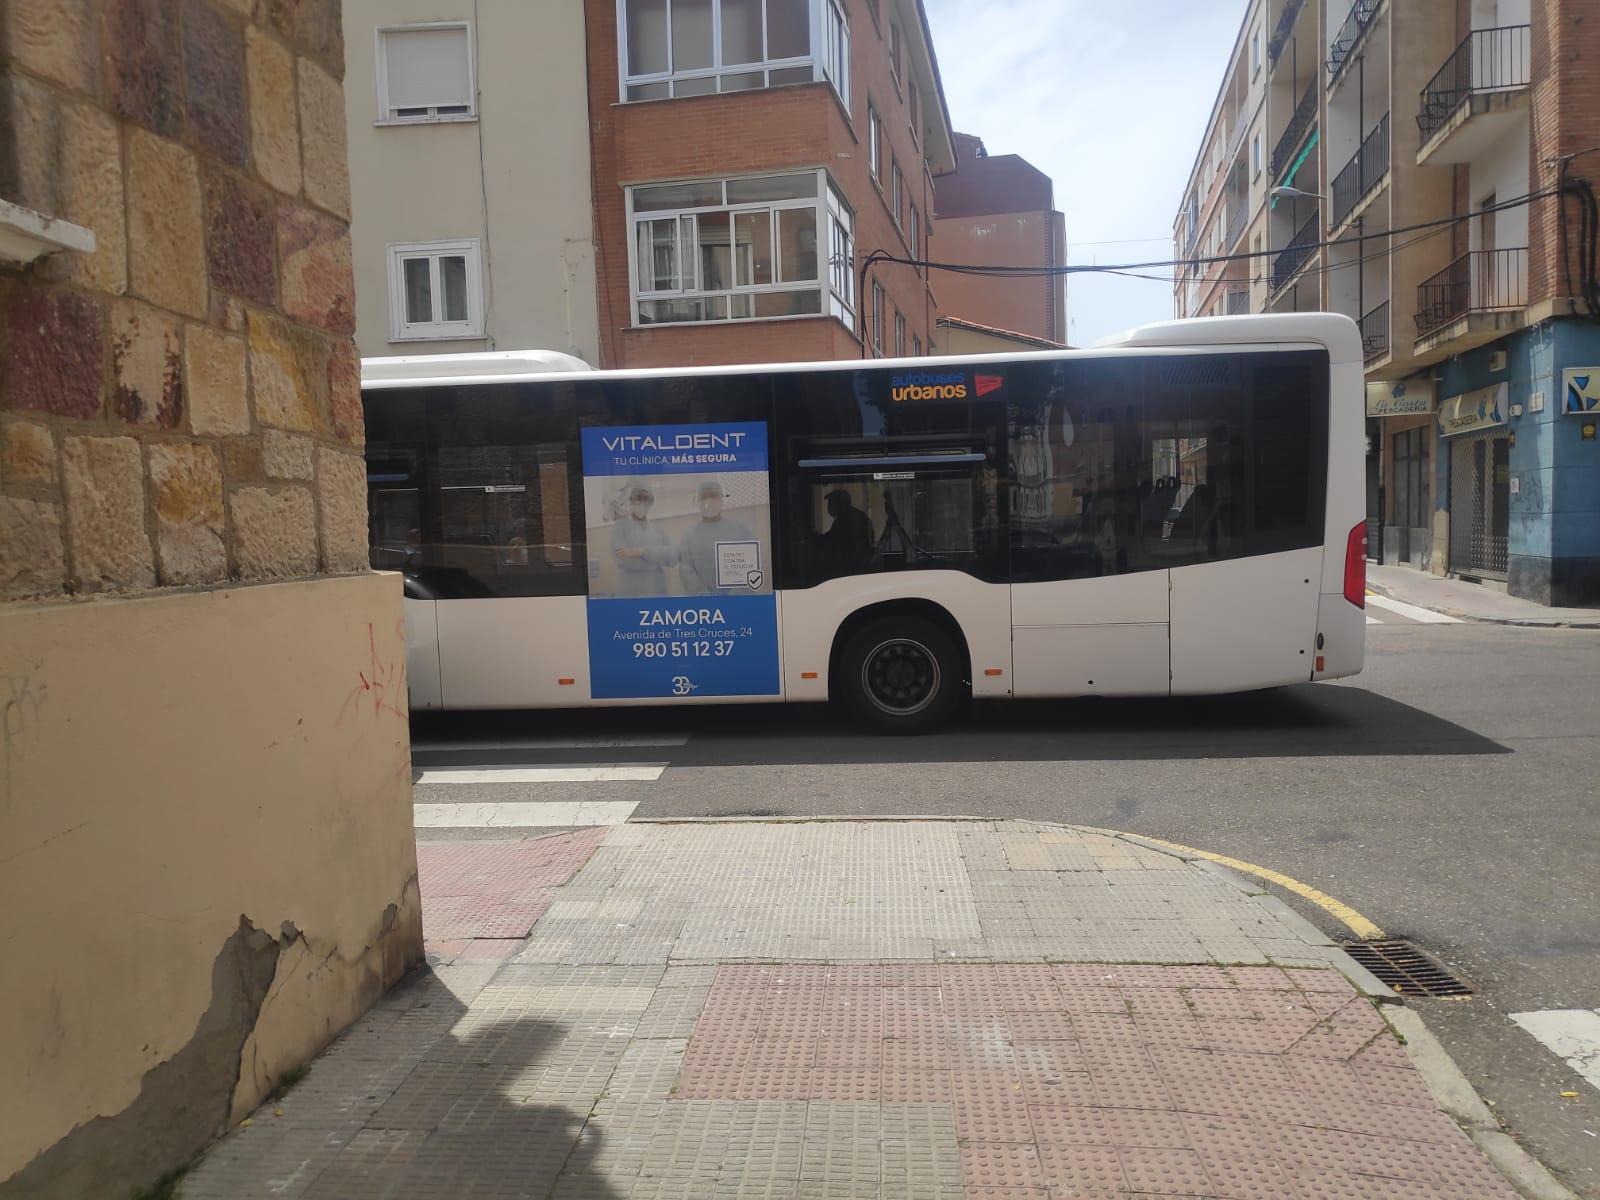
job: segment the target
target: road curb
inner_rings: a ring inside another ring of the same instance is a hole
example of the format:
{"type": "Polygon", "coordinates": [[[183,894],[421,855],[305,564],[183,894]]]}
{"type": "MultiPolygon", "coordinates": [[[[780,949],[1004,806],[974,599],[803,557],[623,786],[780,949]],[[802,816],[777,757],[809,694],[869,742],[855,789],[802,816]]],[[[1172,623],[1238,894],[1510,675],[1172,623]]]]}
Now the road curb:
{"type": "Polygon", "coordinates": [[[1502,1129],[1497,1119],[1415,1011],[1403,1006],[1383,1008],[1382,1012],[1441,1109],[1457,1121],[1496,1168],[1525,1200],[1577,1200],[1574,1194],[1558,1182],[1550,1172],[1502,1129]]]}
{"type": "Polygon", "coordinates": [[[1425,604],[1397,595],[1387,586],[1368,579],[1366,586],[1369,590],[1380,596],[1466,622],[1530,628],[1600,629],[1600,617],[1568,619],[1558,618],[1523,618],[1482,616],[1461,610],[1425,604]]]}

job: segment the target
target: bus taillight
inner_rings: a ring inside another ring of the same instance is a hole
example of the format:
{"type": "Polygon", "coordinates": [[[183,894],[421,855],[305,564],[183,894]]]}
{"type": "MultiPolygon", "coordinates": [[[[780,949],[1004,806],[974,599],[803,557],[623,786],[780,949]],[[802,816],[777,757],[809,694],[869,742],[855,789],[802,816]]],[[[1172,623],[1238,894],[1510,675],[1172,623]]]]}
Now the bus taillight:
{"type": "Polygon", "coordinates": [[[1350,531],[1347,541],[1344,594],[1348,601],[1359,608],[1365,608],[1367,545],[1367,525],[1364,521],[1350,531]]]}

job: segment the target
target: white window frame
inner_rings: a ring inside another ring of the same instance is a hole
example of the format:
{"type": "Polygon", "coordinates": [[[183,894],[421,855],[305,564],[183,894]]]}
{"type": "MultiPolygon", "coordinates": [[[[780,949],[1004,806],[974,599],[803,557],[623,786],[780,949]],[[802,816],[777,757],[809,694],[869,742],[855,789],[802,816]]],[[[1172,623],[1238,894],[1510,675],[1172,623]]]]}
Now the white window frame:
{"type": "Polygon", "coordinates": [[[390,313],[390,341],[483,339],[485,322],[480,239],[469,238],[460,240],[387,244],[386,251],[390,313]],[[464,256],[466,271],[467,320],[461,321],[408,322],[406,313],[403,263],[409,259],[426,258],[431,261],[430,276],[432,296],[441,297],[438,259],[452,256],[464,256]]]}
{"type": "Polygon", "coordinates": [[[1258,73],[1261,65],[1261,30],[1259,26],[1252,31],[1251,44],[1251,68],[1252,78],[1258,73]]]}
{"type": "Polygon", "coordinates": [[[875,104],[869,100],[868,107],[869,167],[872,178],[881,190],[883,181],[882,163],[884,144],[881,119],[878,114],[875,104]]]}
{"type": "Polygon", "coordinates": [[[898,94],[903,94],[902,76],[903,70],[903,46],[899,24],[891,15],[889,41],[889,58],[890,74],[898,94]]]}
{"type": "MultiPolygon", "coordinates": [[[[923,258],[921,246],[921,215],[914,201],[910,205],[910,218],[909,241],[912,258],[918,260],[923,258]]],[[[920,263],[913,268],[920,274],[923,269],[920,263]]]]}
{"type": "Polygon", "coordinates": [[[906,191],[903,173],[896,157],[891,155],[891,206],[893,220],[897,229],[904,230],[904,212],[906,191]]]}
{"type": "Polygon", "coordinates": [[[375,125],[382,126],[466,122],[478,121],[476,65],[476,49],[472,21],[415,22],[410,24],[380,26],[375,29],[375,58],[378,113],[375,125]],[[437,113],[438,105],[432,106],[425,115],[398,115],[391,110],[388,93],[389,81],[385,35],[448,30],[463,30],[467,54],[468,98],[467,113],[437,113]]]}
{"type": "Polygon", "coordinates": [[[1252,176],[1259,177],[1262,167],[1262,161],[1261,136],[1259,131],[1252,134],[1251,160],[1252,164],[1252,176]]]}
{"type": "Polygon", "coordinates": [[[829,82],[848,110],[850,102],[850,32],[847,9],[839,0],[807,0],[809,51],[806,55],[733,64],[723,62],[721,0],[711,0],[712,63],[710,67],[674,70],[671,63],[672,27],[671,5],[667,7],[665,33],[669,63],[666,71],[633,73],[628,58],[628,0],[616,0],[619,97],[621,103],[636,103],[686,96],[722,93],[725,79],[761,73],[765,79],[759,88],[735,87],[733,93],[790,85],[793,81],[771,83],[770,72],[811,69],[811,82],[829,82]],[[664,87],[668,95],[632,98],[629,90],[659,87],[664,87]],[[705,80],[712,84],[709,92],[705,90],[705,80]]]}
{"type": "Polygon", "coordinates": [[[905,317],[902,311],[897,308],[895,312],[895,357],[902,358],[906,356],[906,340],[907,326],[905,317]]]}
{"type": "Polygon", "coordinates": [[[724,187],[729,183],[778,175],[815,175],[818,190],[811,196],[777,200],[727,203],[675,209],[635,210],[635,194],[639,189],[692,181],[652,181],[627,188],[626,203],[631,322],[638,327],[721,325],[830,316],[854,329],[855,317],[853,298],[854,262],[853,214],[826,170],[764,172],[758,175],[721,177],[693,182],[724,187]],[[712,289],[701,289],[697,216],[726,214],[730,220],[742,214],[769,213],[772,236],[777,239],[780,212],[811,209],[815,215],[817,274],[814,280],[781,280],[780,262],[774,246],[771,284],[732,283],[712,289]],[[639,229],[643,222],[676,221],[680,228],[676,288],[640,288],[639,229]],[[790,293],[807,290],[813,282],[823,301],[819,313],[748,316],[731,316],[733,297],[790,293]],[[726,298],[731,315],[679,321],[641,319],[641,304],[654,301],[709,300],[726,298]],[[692,251],[692,261],[682,261],[687,249],[692,251]]]}
{"type": "Polygon", "coordinates": [[[838,190],[829,185],[827,193],[828,255],[829,274],[828,278],[830,313],[852,330],[855,325],[855,247],[853,231],[853,215],[838,190]]]}

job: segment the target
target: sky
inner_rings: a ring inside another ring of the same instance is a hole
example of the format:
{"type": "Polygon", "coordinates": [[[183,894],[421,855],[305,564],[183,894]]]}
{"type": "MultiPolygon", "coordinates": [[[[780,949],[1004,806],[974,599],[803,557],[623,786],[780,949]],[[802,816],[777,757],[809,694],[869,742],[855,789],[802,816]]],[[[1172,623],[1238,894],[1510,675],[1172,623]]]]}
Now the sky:
{"type": "MultiPolygon", "coordinates": [[[[1070,264],[1112,264],[1171,259],[1174,219],[1248,0],[969,0],[924,0],[953,129],[980,137],[990,155],[1016,153],[1053,178],[1055,207],[1064,214],[1070,264]]],[[[1127,328],[1173,316],[1170,271],[1156,270],[1168,283],[1078,273],[1067,280],[1068,341],[1080,347],[1127,328]]]]}

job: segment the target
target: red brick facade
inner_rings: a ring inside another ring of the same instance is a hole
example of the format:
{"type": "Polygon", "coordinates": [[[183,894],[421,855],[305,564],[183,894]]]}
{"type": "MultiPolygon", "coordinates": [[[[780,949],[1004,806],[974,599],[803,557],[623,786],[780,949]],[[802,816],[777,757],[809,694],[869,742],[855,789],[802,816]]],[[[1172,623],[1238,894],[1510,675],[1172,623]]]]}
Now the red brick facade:
{"type": "MultiPolygon", "coordinates": [[[[1591,0],[1550,0],[1533,6],[1531,37],[1531,134],[1530,191],[1544,191],[1556,186],[1560,173],[1551,160],[1600,146],[1600,31],[1600,21],[1591,0]]],[[[1533,202],[1530,208],[1530,304],[1570,296],[1577,290],[1582,267],[1578,260],[1580,221],[1578,203],[1566,201],[1566,230],[1563,238],[1560,199],[1553,197],[1533,202]]],[[[1571,160],[1569,175],[1600,181],[1600,154],[1590,153],[1571,160]]]]}
{"type": "MultiPolygon", "coordinates": [[[[585,0],[588,49],[602,367],[633,367],[850,358],[860,356],[873,279],[886,289],[884,349],[893,354],[894,312],[904,314],[908,352],[914,335],[927,348],[935,312],[925,276],[904,265],[876,264],[863,289],[856,273],[858,331],[829,316],[635,327],[632,317],[625,188],[649,183],[825,168],[853,213],[857,264],[876,248],[901,257],[920,257],[909,243],[909,217],[898,227],[890,212],[891,161],[900,163],[909,197],[921,214],[925,237],[932,206],[931,184],[910,122],[907,89],[894,81],[889,59],[890,4],[876,20],[864,0],[847,3],[851,37],[851,104],[847,114],[829,83],[815,83],[720,95],[621,104],[616,0],[585,0]],[[882,187],[872,179],[869,159],[868,102],[881,117],[884,139],[882,187]]],[[[827,286],[825,213],[817,231],[822,285],[827,286]]],[[[907,64],[916,38],[902,37],[907,64]]],[[[923,107],[925,115],[939,100],[927,95],[923,107]]]]}

